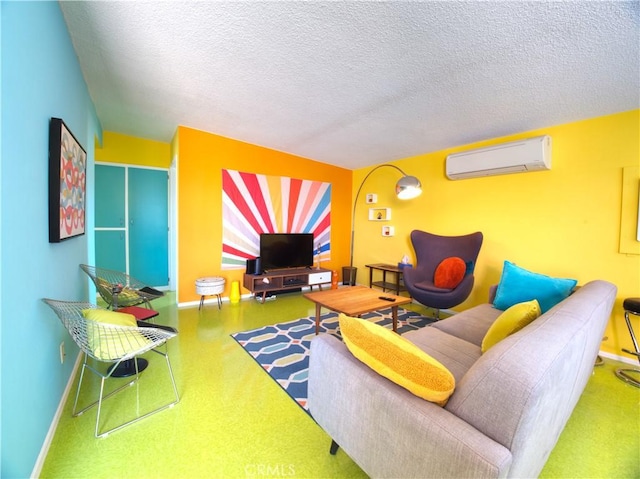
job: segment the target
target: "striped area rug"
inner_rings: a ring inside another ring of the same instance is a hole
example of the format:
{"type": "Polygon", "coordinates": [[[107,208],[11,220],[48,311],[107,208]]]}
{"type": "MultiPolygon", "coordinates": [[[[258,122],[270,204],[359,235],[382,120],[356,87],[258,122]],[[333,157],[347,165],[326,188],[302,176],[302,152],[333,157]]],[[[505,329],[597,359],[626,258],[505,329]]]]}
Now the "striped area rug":
{"type": "MultiPolygon", "coordinates": [[[[309,413],[307,406],[307,385],[310,341],[315,337],[315,317],[307,317],[289,322],[266,326],[256,329],[231,335],[238,343],[287,393],[305,412],[309,413]]],[[[398,330],[400,334],[426,326],[435,320],[398,307],[398,330]]],[[[321,316],[320,332],[331,334],[341,339],[338,326],[338,315],[332,312],[321,316]]],[[[366,314],[361,317],[391,329],[392,325],[391,308],[366,314]]]]}

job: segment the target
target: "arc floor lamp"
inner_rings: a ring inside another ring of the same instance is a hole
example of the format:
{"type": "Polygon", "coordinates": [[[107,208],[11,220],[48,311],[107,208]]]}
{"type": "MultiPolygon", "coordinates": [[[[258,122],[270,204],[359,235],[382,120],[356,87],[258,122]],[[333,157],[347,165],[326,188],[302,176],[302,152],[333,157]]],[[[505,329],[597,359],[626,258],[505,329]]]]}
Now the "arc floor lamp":
{"type": "Polygon", "coordinates": [[[372,173],[381,168],[388,167],[395,169],[403,175],[396,184],[395,191],[398,198],[402,200],[412,199],[420,195],[422,191],[421,182],[414,176],[407,175],[402,169],[394,165],[388,164],[383,164],[377,166],[367,174],[361,183],[357,191],[354,201],[352,215],[352,220],[350,253],[349,276],[349,285],[355,285],[355,281],[353,263],[354,248],[355,228],[355,216],[358,198],[363,187],[366,181],[372,173]]]}

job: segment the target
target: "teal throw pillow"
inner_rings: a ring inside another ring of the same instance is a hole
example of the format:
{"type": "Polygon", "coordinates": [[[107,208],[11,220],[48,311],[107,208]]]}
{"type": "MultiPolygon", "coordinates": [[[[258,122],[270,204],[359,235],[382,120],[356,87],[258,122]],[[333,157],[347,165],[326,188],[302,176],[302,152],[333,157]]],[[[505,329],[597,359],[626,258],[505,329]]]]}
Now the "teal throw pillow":
{"type": "Polygon", "coordinates": [[[508,261],[505,261],[501,278],[497,288],[496,294],[493,304],[496,309],[505,310],[514,305],[526,301],[537,300],[543,314],[555,305],[569,296],[577,283],[575,279],[554,278],[541,274],[528,271],[508,261]]]}

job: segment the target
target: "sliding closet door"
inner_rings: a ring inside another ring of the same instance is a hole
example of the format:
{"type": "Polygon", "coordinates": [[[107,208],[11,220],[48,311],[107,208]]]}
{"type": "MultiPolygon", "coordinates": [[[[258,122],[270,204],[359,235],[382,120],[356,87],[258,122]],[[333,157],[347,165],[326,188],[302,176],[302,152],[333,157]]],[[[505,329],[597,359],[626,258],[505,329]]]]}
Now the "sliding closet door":
{"type": "Polygon", "coordinates": [[[105,165],[95,165],[95,228],[96,266],[119,271],[126,271],[126,236],[127,232],[126,223],[125,188],[125,180],[126,169],[122,167],[117,167],[105,165]]]}
{"type": "Polygon", "coordinates": [[[164,170],[129,168],[128,189],[129,237],[129,269],[131,275],[150,285],[161,286],[167,286],[169,281],[168,264],[168,172],[164,170]]]}

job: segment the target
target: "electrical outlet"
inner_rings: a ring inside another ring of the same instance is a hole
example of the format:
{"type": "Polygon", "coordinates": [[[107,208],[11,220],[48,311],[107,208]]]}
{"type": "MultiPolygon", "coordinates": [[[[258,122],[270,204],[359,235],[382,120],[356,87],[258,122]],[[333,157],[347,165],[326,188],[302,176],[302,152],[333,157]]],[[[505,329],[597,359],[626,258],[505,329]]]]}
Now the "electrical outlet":
{"type": "Polygon", "coordinates": [[[66,354],[65,351],[65,344],[66,343],[62,342],[60,344],[60,357],[61,365],[62,363],[63,365],[66,354]]]}

